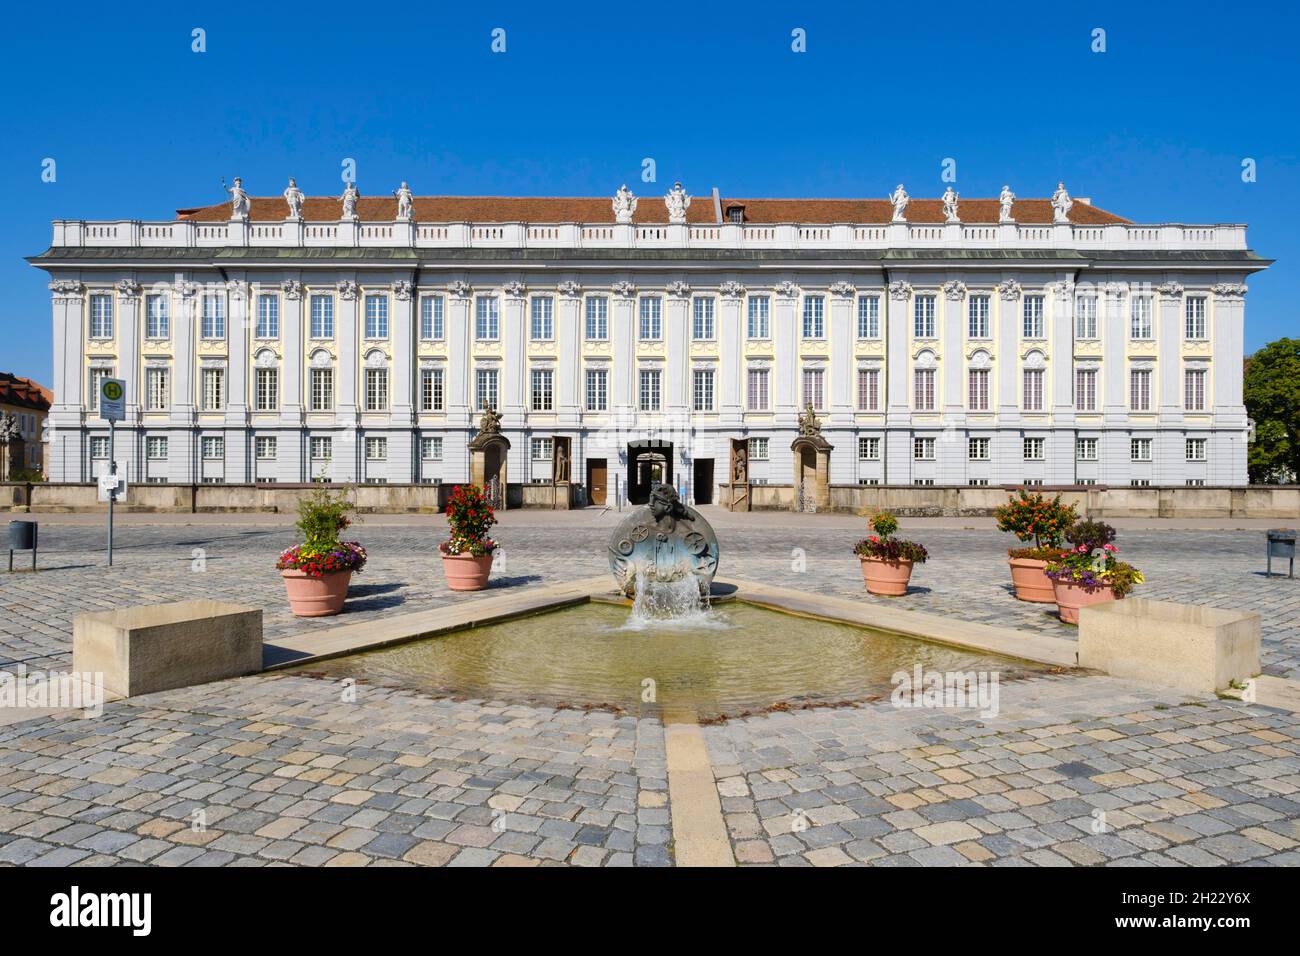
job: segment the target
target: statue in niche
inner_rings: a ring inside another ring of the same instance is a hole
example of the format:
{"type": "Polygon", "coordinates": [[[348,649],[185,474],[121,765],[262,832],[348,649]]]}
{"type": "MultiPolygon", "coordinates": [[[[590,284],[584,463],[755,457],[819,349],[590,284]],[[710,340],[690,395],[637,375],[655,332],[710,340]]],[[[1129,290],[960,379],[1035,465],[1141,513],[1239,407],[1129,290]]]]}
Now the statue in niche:
{"type": "Polygon", "coordinates": [[[568,482],[570,473],[570,464],[567,451],[567,444],[563,442],[558,442],[555,453],[555,467],[554,482],[568,482]]]}
{"type": "Polygon", "coordinates": [[[302,210],[305,197],[302,191],[297,187],[295,178],[291,177],[287,187],[283,195],[289,208],[289,219],[300,219],[302,216],[302,210]]]}

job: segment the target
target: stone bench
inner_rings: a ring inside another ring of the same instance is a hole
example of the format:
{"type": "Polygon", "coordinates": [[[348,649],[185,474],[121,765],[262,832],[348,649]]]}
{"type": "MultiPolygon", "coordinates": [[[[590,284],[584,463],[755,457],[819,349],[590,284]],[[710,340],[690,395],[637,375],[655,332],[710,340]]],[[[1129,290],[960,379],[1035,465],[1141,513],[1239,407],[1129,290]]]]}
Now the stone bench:
{"type": "Polygon", "coordinates": [[[73,669],[80,674],[102,673],[105,691],[113,697],[127,697],[256,673],[262,669],[262,610],[213,600],[195,600],[159,605],[151,605],[80,615],[74,619],[73,669]]]}
{"type": "Polygon", "coordinates": [[[1260,674],[1260,617],[1255,613],[1129,597],[1121,600],[1087,606],[1080,610],[1078,663],[1082,667],[1100,670],[1114,676],[1161,684],[1189,691],[1209,693],[1225,690],[1233,681],[1241,682],[1260,674]]]}

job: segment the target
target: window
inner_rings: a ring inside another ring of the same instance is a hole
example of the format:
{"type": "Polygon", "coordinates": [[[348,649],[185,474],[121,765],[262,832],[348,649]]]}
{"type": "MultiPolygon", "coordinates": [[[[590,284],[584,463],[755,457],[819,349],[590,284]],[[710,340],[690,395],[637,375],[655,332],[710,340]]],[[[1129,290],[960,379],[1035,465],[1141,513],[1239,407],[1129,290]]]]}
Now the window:
{"type": "Polygon", "coordinates": [[[1153,336],[1152,313],[1152,299],[1148,296],[1132,296],[1130,300],[1130,337],[1135,340],[1150,340],[1153,336]]]}
{"type": "Polygon", "coordinates": [[[1207,440],[1203,438],[1185,439],[1185,455],[1187,461],[1196,462],[1203,462],[1207,460],[1207,440]]]}
{"type": "Polygon", "coordinates": [[[1131,460],[1135,462],[1150,462],[1152,459],[1152,439],[1146,438],[1135,438],[1130,440],[1130,446],[1131,460]]]}
{"type": "Polygon", "coordinates": [[[744,219],[744,206],[729,206],[726,210],[726,221],[730,223],[743,223],[744,219]]]}
{"type": "Polygon", "coordinates": [[[862,339],[880,339],[880,297],[864,295],[857,298],[857,338],[862,339]]]}
{"type": "Polygon", "coordinates": [[[590,341],[603,341],[608,339],[608,299],[603,296],[588,296],[585,301],[585,338],[590,341]]]}
{"type": "Polygon", "coordinates": [[[498,371],[494,369],[476,369],[476,388],[475,397],[476,405],[479,409],[490,407],[496,409],[498,402],[498,371]]]}
{"type": "Polygon", "coordinates": [[[552,438],[532,438],[530,441],[530,456],[533,461],[552,461],[552,438]]]}
{"type": "Polygon", "coordinates": [[[422,437],[420,443],[421,455],[421,459],[425,461],[438,461],[442,460],[443,454],[443,439],[440,437],[422,437]]]}
{"type": "Polygon", "coordinates": [[[1025,369],[1023,373],[1023,410],[1028,411],[1043,411],[1043,404],[1044,372],[1040,369],[1025,369]]]}
{"type": "Polygon", "coordinates": [[[332,439],[328,437],[313,437],[310,441],[310,458],[314,461],[328,461],[332,459],[332,439]]]}
{"type": "Polygon", "coordinates": [[[444,336],[444,301],[442,296],[431,296],[423,296],[420,301],[420,339],[425,340],[441,340],[444,336]]]}
{"type": "Polygon", "coordinates": [[[1094,296],[1081,296],[1076,299],[1075,307],[1076,311],[1075,320],[1075,338],[1080,339],[1096,339],[1098,335],[1098,299],[1094,296]]]}
{"type": "Polygon", "coordinates": [[[608,372],[604,369],[587,369],[585,375],[585,385],[586,411],[603,412],[608,410],[608,372]]]}
{"type": "Polygon", "coordinates": [[[990,337],[990,296],[981,294],[970,296],[968,303],[968,337],[974,339],[985,339],[990,337]]]}
{"type": "Polygon", "coordinates": [[[1044,297],[1040,295],[1025,295],[1022,303],[1023,337],[1027,339],[1040,339],[1045,337],[1044,320],[1044,297]]]}
{"type": "Polygon", "coordinates": [[[1207,337],[1206,314],[1206,299],[1202,297],[1187,297],[1185,304],[1185,338],[1189,340],[1203,340],[1207,337]]]}
{"type": "Polygon", "coordinates": [[[990,452],[991,440],[986,437],[973,437],[968,439],[968,459],[974,461],[987,461],[990,457],[990,452]]]}
{"type": "Polygon", "coordinates": [[[1025,461],[1040,461],[1044,460],[1045,454],[1045,439],[1040,437],[1027,437],[1023,439],[1023,457],[1025,461]]]}
{"type": "Polygon", "coordinates": [[[148,437],[146,440],[146,455],[149,460],[166,460],[168,457],[168,439],[165,437],[148,437]]]}
{"type": "Polygon", "coordinates": [[[421,400],[420,411],[425,412],[440,412],[444,410],[445,395],[444,390],[444,371],[440,368],[426,368],[421,370],[420,376],[421,390],[421,400]]]}
{"type": "Polygon", "coordinates": [[[644,341],[656,341],[662,339],[662,299],[658,297],[643,297],[640,301],[640,321],[639,338],[644,341]]]}
{"type": "Polygon", "coordinates": [[[1150,411],[1151,395],[1151,370],[1140,370],[1136,369],[1130,371],[1130,410],[1135,411],[1150,411]]]}
{"type": "Polygon", "coordinates": [[[386,437],[367,437],[365,440],[365,447],[366,459],[369,461],[386,461],[388,456],[388,441],[386,437]]]}
{"type": "Polygon", "coordinates": [[[990,372],[986,369],[973,369],[969,371],[968,388],[968,397],[969,411],[988,411],[990,398],[989,386],[990,372]]]}
{"type": "Polygon", "coordinates": [[[220,437],[204,436],[201,442],[201,452],[203,460],[224,460],[224,438],[220,437]]]}
{"type": "Polygon", "coordinates": [[[202,406],[205,411],[219,411],[224,409],[225,405],[224,369],[218,368],[204,368],[201,373],[202,381],[202,406]]]}
{"type": "Polygon", "coordinates": [[[201,329],[201,338],[206,339],[224,339],[226,335],[225,314],[225,302],[222,296],[215,294],[206,294],[202,296],[201,329]]]}
{"type": "Polygon", "coordinates": [[[1191,487],[1200,487],[1205,485],[1205,479],[1201,478],[1189,478],[1185,480],[1185,485],[1191,487]]]}
{"type": "Polygon", "coordinates": [[[693,374],[693,410],[697,412],[712,412],[714,408],[714,371],[710,369],[694,369],[693,374]]]}
{"type": "Polygon", "coordinates": [[[90,438],[90,454],[91,458],[96,460],[109,458],[109,438],[96,436],[90,438]]]}
{"type": "Polygon", "coordinates": [[[809,404],[816,410],[824,409],[824,371],[819,368],[804,368],[802,376],[802,400],[801,405],[805,406],[809,404]]]}
{"type": "Polygon", "coordinates": [[[554,301],[552,297],[540,296],[531,299],[531,320],[530,339],[537,341],[551,340],[553,336],[553,315],[554,301]]]}
{"type": "Polygon", "coordinates": [[[640,411],[655,412],[660,411],[661,403],[661,369],[641,369],[639,377],[639,389],[640,411]]]}
{"type": "Polygon", "coordinates": [[[857,407],[859,411],[878,411],[880,399],[880,369],[870,368],[872,369],[859,369],[857,375],[857,407]]]}
{"type": "Polygon", "coordinates": [[[310,410],[314,412],[331,411],[334,406],[334,372],[332,368],[313,368],[310,372],[310,410]]]}
{"type": "Polygon", "coordinates": [[[147,368],[146,373],[146,408],[150,411],[166,411],[169,404],[169,380],[168,369],[162,368],[147,368]]]}
{"type": "Polygon", "coordinates": [[[761,460],[765,461],[769,459],[769,439],[765,437],[753,437],[748,439],[748,448],[750,461],[761,460]]]}
{"type": "Polygon", "coordinates": [[[747,374],[747,410],[752,411],[762,412],[769,410],[769,370],[764,368],[749,368],[747,374]]]}
{"type": "Polygon", "coordinates": [[[748,322],[748,338],[762,340],[770,338],[770,300],[768,296],[763,295],[749,296],[747,308],[748,322]]]}
{"type": "Polygon", "coordinates": [[[476,314],[475,336],[477,340],[497,340],[499,336],[499,304],[497,298],[493,296],[481,296],[476,299],[476,314]]]}
{"type": "Polygon", "coordinates": [[[99,397],[101,384],[104,379],[111,377],[111,369],[107,367],[98,366],[90,368],[89,393],[87,405],[90,410],[97,410],[99,406],[99,397]]]}
{"type": "Polygon", "coordinates": [[[255,438],[255,455],[257,460],[272,461],[277,458],[277,438],[273,436],[260,436],[255,438]]]}
{"type": "Polygon", "coordinates": [[[935,457],[935,439],[931,437],[922,438],[918,437],[913,439],[913,447],[914,459],[920,461],[932,461],[935,457]]]}
{"type": "Polygon", "coordinates": [[[1097,373],[1095,369],[1078,369],[1075,374],[1075,406],[1078,411],[1096,411],[1096,391],[1097,373]]]}
{"type": "Polygon", "coordinates": [[[278,409],[278,370],[271,368],[257,368],[255,372],[255,411],[263,412],[268,411],[274,411],[278,409]]]}
{"type": "Polygon", "coordinates": [[[370,294],[365,297],[365,339],[387,339],[389,332],[388,298],[385,294],[370,294]]]}
{"type": "Polygon", "coordinates": [[[1150,483],[1150,479],[1130,479],[1130,487],[1147,487],[1150,483]]]}
{"type": "Polygon", "coordinates": [[[168,297],[162,294],[153,294],[145,296],[146,337],[152,339],[166,339],[170,336],[168,302],[168,297]]]}
{"type": "Polygon", "coordinates": [[[554,409],[553,369],[532,369],[531,374],[531,410],[537,412],[550,412],[554,409]]]}
{"type": "Polygon", "coordinates": [[[1205,402],[1205,388],[1206,372],[1202,369],[1185,370],[1184,377],[1184,403],[1186,411],[1204,411],[1206,407],[1205,402]]]}
{"type": "Polygon", "coordinates": [[[692,336],[694,340],[712,340],[714,336],[714,300],[710,297],[698,297],[693,300],[693,317],[692,336]]]}
{"type": "Polygon", "coordinates": [[[857,441],[858,456],[859,460],[868,461],[876,461],[880,460],[880,455],[881,441],[879,437],[859,437],[857,441]]]}
{"type": "Polygon", "coordinates": [[[914,409],[920,411],[934,411],[936,399],[935,392],[935,371],[931,369],[917,369],[914,373],[914,409]]]}
{"type": "Polygon", "coordinates": [[[314,339],[330,339],[334,337],[334,301],[333,296],[324,294],[311,295],[310,306],[310,336],[314,339]]]}
{"type": "Polygon", "coordinates": [[[1076,457],[1078,461],[1090,462],[1094,462],[1098,460],[1098,439],[1094,438],[1078,438],[1076,441],[1076,457]]]}
{"type": "Polygon", "coordinates": [[[824,297],[819,295],[809,295],[804,297],[803,308],[803,339],[821,339],[825,337],[824,316],[824,297]]]}
{"type": "Polygon", "coordinates": [[[914,338],[933,338],[935,334],[935,295],[917,295],[914,301],[914,338]]]}
{"type": "Polygon", "coordinates": [[[272,294],[263,294],[258,296],[257,309],[257,318],[255,336],[260,339],[274,339],[279,337],[279,297],[272,294]]]}
{"type": "Polygon", "coordinates": [[[109,294],[95,294],[90,296],[90,338],[95,339],[111,339],[113,335],[113,297],[109,294]]]}
{"type": "Polygon", "coordinates": [[[389,374],[387,368],[367,368],[365,372],[365,411],[383,411],[388,408],[389,398],[389,374]]]}

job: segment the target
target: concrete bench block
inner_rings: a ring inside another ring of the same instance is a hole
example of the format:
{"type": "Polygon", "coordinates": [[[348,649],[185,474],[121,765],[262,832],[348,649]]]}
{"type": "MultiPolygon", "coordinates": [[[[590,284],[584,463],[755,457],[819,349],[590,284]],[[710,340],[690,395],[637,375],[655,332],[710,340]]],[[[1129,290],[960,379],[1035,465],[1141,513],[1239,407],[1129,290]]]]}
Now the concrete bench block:
{"type": "Polygon", "coordinates": [[[102,673],[105,690],[115,697],[127,697],[250,674],[262,670],[262,611],[256,608],[208,600],[196,600],[159,605],[151,605],[80,615],[74,619],[73,666],[78,673],[102,673]]]}
{"type": "Polygon", "coordinates": [[[1242,681],[1260,674],[1260,617],[1255,613],[1129,597],[1122,600],[1091,605],[1081,609],[1079,631],[1079,665],[1116,676],[1165,685],[1189,691],[1211,693],[1225,689],[1234,681],[1242,681]]]}

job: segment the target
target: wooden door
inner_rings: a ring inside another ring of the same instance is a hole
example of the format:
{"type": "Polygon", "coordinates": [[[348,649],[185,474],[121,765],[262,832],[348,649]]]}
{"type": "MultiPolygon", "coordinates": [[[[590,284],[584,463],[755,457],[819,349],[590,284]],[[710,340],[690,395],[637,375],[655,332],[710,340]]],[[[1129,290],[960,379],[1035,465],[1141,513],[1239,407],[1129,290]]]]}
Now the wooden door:
{"type": "Polygon", "coordinates": [[[590,504],[604,506],[607,500],[607,464],[605,459],[590,459],[588,463],[588,494],[590,504]]]}

